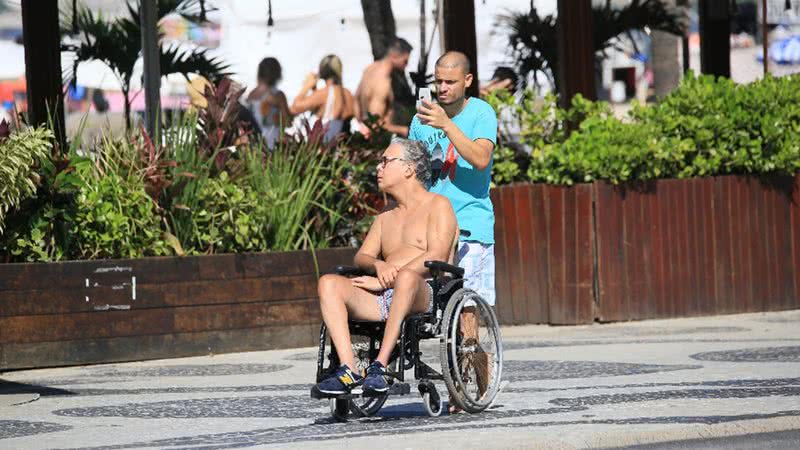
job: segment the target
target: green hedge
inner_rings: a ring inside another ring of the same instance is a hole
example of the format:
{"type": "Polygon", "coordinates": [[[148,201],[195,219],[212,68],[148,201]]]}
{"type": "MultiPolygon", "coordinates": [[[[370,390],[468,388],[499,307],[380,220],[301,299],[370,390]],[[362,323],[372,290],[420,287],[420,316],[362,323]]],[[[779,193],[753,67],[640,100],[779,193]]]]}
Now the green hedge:
{"type": "Polygon", "coordinates": [[[354,167],[346,154],[324,145],[315,137],[304,140],[284,140],[274,151],[266,151],[258,140],[242,140],[238,145],[222,148],[206,148],[199,144],[197,115],[191,114],[164,131],[163,146],[156,146],[147,136],[137,132],[121,141],[103,140],[93,147],[79,151],[74,147],[65,155],[49,155],[51,133],[43,129],[25,129],[0,143],[0,177],[8,175],[14,183],[1,191],[8,213],[5,229],[0,228],[0,261],[10,262],[76,259],[129,258],[148,256],[307,249],[327,247],[350,239],[339,230],[353,228],[341,212],[349,210],[353,192],[345,181],[354,167]]]}
{"type": "Polygon", "coordinates": [[[490,100],[503,118],[510,116],[520,124],[519,143],[530,149],[530,157],[506,139],[497,152],[493,177],[496,185],[522,180],[566,185],[602,180],[617,184],[629,181],[735,174],[793,174],[800,169],[800,76],[771,77],[746,85],[738,85],[727,79],[689,74],[676,90],[657,104],[648,106],[635,105],[625,118],[615,118],[609,106],[602,102],[590,102],[577,95],[568,110],[556,108],[556,98],[551,96],[539,104],[529,90],[520,102],[509,96],[493,96],[490,100]],[[573,132],[567,132],[571,123],[573,132]]]}

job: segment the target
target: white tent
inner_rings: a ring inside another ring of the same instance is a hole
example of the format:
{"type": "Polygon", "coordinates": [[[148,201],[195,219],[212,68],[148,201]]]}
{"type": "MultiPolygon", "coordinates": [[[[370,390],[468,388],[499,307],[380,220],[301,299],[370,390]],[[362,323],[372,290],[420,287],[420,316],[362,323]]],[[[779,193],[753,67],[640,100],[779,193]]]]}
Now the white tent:
{"type": "MultiPolygon", "coordinates": [[[[246,85],[254,86],[258,62],[265,56],[274,56],[282,63],[284,80],[281,86],[291,100],[297,93],[306,74],[317,69],[318,62],[327,54],[335,54],[343,60],[343,85],[354,91],[365,67],[373,60],[369,39],[359,0],[306,0],[302,2],[279,0],[272,0],[274,25],[269,31],[267,27],[267,2],[262,0],[229,0],[217,2],[223,35],[218,54],[232,64],[235,78],[246,85]]],[[[528,11],[530,0],[475,0],[479,79],[488,80],[496,66],[508,62],[505,30],[496,28],[496,16],[511,10],[519,12],[528,11]]],[[[392,6],[398,35],[409,41],[415,48],[410,60],[408,70],[415,71],[418,63],[420,43],[420,1],[394,0],[392,6]]],[[[435,60],[440,54],[439,32],[431,39],[431,32],[434,28],[433,8],[435,0],[426,0],[428,41],[433,43],[428,67],[431,72],[435,60]]],[[[556,6],[556,0],[536,0],[536,6],[540,14],[554,13],[556,6]]]]}
{"type": "MultiPolygon", "coordinates": [[[[211,52],[230,64],[234,79],[249,87],[254,86],[257,66],[260,60],[267,56],[275,56],[282,63],[284,79],[281,86],[291,101],[296,94],[306,74],[317,69],[318,63],[325,55],[333,53],[342,59],[344,68],[343,84],[352,90],[356,88],[363,70],[372,60],[371,48],[363,17],[360,0],[272,0],[274,27],[267,28],[267,2],[263,0],[207,0],[219,9],[209,18],[220,23],[222,35],[219,47],[211,52]]],[[[530,0],[475,0],[479,79],[488,80],[496,66],[508,62],[505,30],[496,27],[496,16],[510,10],[520,12],[529,10],[530,0]]],[[[419,26],[420,0],[394,0],[392,4],[398,36],[406,38],[414,47],[407,71],[415,71],[418,63],[420,43],[420,30],[419,26]]],[[[112,71],[99,61],[80,64],[78,71],[79,85],[110,90],[119,90],[119,83],[112,71]]],[[[2,43],[3,62],[0,66],[0,74],[12,78],[24,75],[24,54],[21,46],[11,43],[2,43]]],[[[433,63],[440,53],[439,32],[431,38],[435,21],[433,15],[434,0],[426,0],[428,43],[433,42],[428,68],[432,70],[433,63]]],[[[537,0],[535,4],[540,14],[554,13],[556,0],[537,0]]],[[[73,55],[65,51],[62,55],[62,67],[67,74],[71,71],[73,55]]],[[[163,83],[163,92],[172,91],[181,83],[180,77],[172,78],[173,83],[163,83]]],[[[141,61],[132,80],[134,90],[141,87],[141,61]]]]}
{"type": "Polygon", "coordinates": [[[15,79],[25,75],[25,68],[24,47],[12,41],[0,41],[0,54],[3,55],[0,60],[0,80],[15,79]]]}

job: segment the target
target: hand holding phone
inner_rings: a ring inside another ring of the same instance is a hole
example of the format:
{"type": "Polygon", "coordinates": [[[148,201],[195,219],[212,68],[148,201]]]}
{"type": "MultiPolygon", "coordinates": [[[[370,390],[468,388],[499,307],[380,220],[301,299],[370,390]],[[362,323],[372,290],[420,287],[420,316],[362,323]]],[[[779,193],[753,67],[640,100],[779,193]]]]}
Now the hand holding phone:
{"type": "Polygon", "coordinates": [[[419,109],[420,105],[421,105],[423,100],[431,104],[432,100],[431,92],[430,88],[424,87],[419,89],[417,102],[416,103],[416,108],[419,109]]]}

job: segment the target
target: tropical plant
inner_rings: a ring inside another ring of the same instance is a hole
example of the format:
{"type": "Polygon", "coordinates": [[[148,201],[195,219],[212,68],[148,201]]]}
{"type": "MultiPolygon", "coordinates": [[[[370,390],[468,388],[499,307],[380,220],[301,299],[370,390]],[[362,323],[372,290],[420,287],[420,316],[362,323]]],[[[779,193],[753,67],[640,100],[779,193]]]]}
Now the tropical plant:
{"type": "Polygon", "coordinates": [[[75,216],[75,197],[81,186],[80,177],[75,173],[91,163],[90,159],[77,156],[74,148],[70,148],[68,156],[54,150],[48,157],[42,159],[34,178],[38,178],[36,193],[21,203],[6,219],[7,231],[0,235],[0,253],[6,261],[55,261],[72,257],[71,248],[75,237],[72,229],[75,216]]]}
{"type": "MultiPolygon", "coordinates": [[[[557,92],[560,85],[558,65],[557,18],[554,14],[541,17],[532,3],[529,12],[525,13],[511,11],[497,17],[496,25],[506,29],[508,36],[508,50],[516,71],[524,83],[530,73],[532,78],[537,85],[537,75],[545,76],[557,92]]],[[[635,30],[643,30],[647,28],[681,35],[686,25],[686,17],[680,8],[672,7],[660,0],[632,0],[619,7],[610,0],[606,0],[600,4],[593,4],[593,43],[596,56],[604,56],[608,49],[614,48],[622,50],[618,37],[627,36],[635,47],[636,41],[631,33],[635,30]]]]}
{"type": "Polygon", "coordinates": [[[203,95],[206,105],[198,110],[198,150],[202,152],[207,156],[216,155],[214,159],[217,170],[221,170],[231,155],[235,153],[237,146],[249,144],[251,131],[246,129],[240,118],[239,111],[242,107],[239,100],[245,89],[234,84],[229,78],[225,77],[216,84],[209,84],[205,86],[203,95]]]}
{"type": "MultiPolygon", "coordinates": [[[[105,18],[101,13],[82,6],[73,11],[73,20],[79,41],[77,45],[65,47],[76,54],[70,78],[72,83],[77,84],[77,68],[80,63],[92,60],[99,60],[105,63],[116,75],[125,100],[125,118],[129,131],[131,124],[131,84],[135,66],[141,55],[142,33],[140,24],[141,2],[132,3],[127,2],[128,15],[110,19],[105,18]]],[[[188,77],[192,72],[213,80],[225,75],[229,66],[218,59],[210,57],[206,49],[182,50],[175,46],[167,47],[161,42],[158,47],[161,76],[177,73],[188,77]]],[[[159,21],[169,14],[179,14],[192,23],[200,20],[195,11],[200,0],[157,0],[157,17],[159,21]]],[[[62,34],[72,34],[72,26],[62,27],[62,34]]]]}
{"type": "Polygon", "coordinates": [[[0,137],[0,234],[3,233],[6,214],[11,208],[17,207],[25,200],[35,195],[39,179],[37,169],[48,156],[52,147],[53,133],[45,128],[25,128],[6,137],[0,137]]]}
{"type": "Polygon", "coordinates": [[[336,231],[336,227],[342,216],[338,205],[345,204],[350,201],[350,193],[342,187],[347,161],[330,148],[321,145],[322,129],[312,129],[307,140],[283,140],[273,151],[266,153],[252,149],[243,152],[247,175],[246,180],[262,201],[270,206],[266,212],[269,231],[268,236],[270,248],[274,250],[293,250],[329,246],[336,231]]]}

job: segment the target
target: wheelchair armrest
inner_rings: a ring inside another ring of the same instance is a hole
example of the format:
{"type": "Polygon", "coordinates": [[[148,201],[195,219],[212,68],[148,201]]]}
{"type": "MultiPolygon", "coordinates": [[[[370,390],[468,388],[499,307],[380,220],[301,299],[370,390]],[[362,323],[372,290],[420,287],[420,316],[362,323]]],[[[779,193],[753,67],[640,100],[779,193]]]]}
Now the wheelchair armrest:
{"type": "Polygon", "coordinates": [[[360,276],[369,275],[362,269],[354,266],[344,265],[336,266],[335,271],[336,274],[344,276],[360,276]]]}
{"type": "Polygon", "coordinates": [[[433,272],[436,271],[449,273],[457,277],[464,277],[464,269],[441,261],[425,261],[424,266],[433,272]]]}

